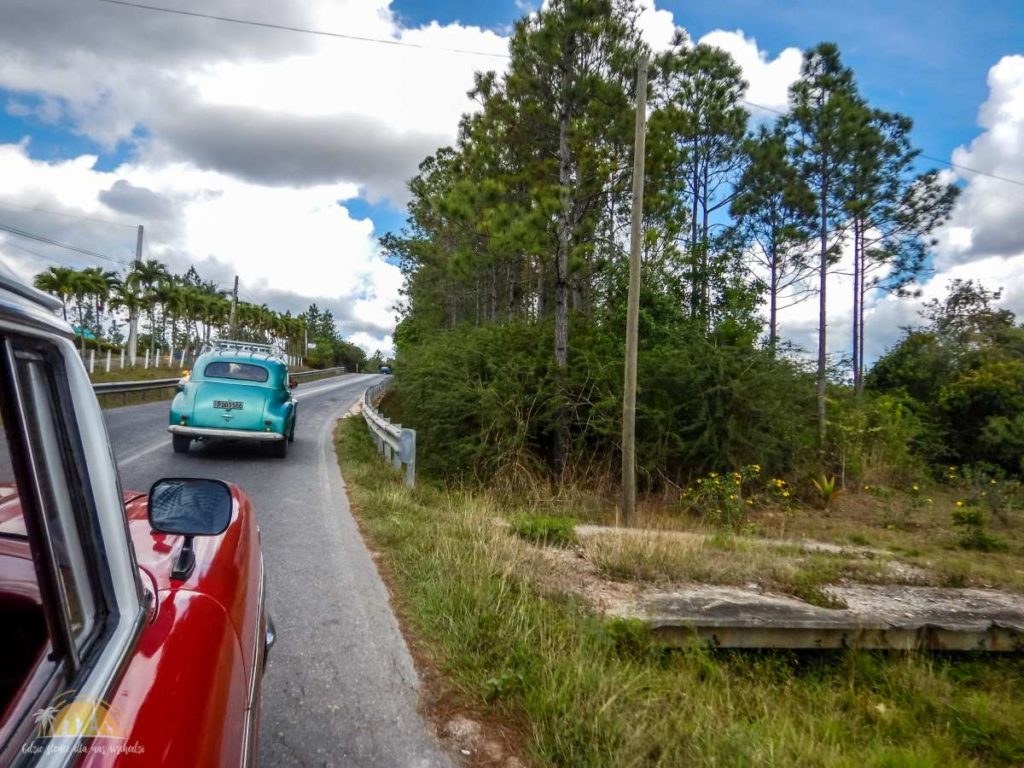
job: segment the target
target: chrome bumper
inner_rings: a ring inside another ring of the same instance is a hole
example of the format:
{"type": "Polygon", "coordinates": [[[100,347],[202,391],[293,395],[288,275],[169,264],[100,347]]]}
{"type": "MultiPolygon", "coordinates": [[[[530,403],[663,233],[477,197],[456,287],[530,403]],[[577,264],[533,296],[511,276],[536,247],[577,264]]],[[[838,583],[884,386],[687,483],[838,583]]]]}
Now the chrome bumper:
{"type": "Polygon", "coordinates": [[[284,435],[274,432],[264,432],[234,429],[212,428],[188,426],[184,425],[170,425],[167,430],[173,434],[187,436],[195,438],[213,438],[236,439],[263,441],[277,441],[285,439],[284,435]]]}

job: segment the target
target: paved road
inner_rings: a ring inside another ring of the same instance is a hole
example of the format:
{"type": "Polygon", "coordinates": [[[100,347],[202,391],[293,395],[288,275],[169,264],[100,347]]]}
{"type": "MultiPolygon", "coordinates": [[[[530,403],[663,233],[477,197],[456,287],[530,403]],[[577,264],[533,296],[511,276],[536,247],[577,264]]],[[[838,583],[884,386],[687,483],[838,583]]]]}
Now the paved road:
{"type": "Polygon", "coordinates": [[[285,460],[269,458],[261,447],[227,443],[196,446],[186,455],[173,454],[166,430],[167,403],[156,403],[106,411],[106,420],[125,489],[147,490],[156,479],[166,476],[216,477],[237,483],[249,493],[258,512],[267,571],[268,604],[279,633],[264,681],[260,733],[262,766],[380,766],[388,768],[449,765],[416,711],[418,679],[389,605],[388,596],[352,519],[330,437],[337,417],[349,409],[377,376],[348,375],[304,384],[295,392],[299,402],[297,435],[285,460]]]}

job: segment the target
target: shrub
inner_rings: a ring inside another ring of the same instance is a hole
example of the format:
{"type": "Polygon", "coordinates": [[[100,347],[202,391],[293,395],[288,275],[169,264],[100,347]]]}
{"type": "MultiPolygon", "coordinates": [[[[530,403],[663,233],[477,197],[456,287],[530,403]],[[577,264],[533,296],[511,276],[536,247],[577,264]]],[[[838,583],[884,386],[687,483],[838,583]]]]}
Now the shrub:
{"type": "Polygon", "coordinates": [[[546,545],[566,547],[578,542],[573,521],[565,518],[537,515],[517,517],[510,522],[511,530],[517,535],[529,541],[546,545]]]}
{"type": "Polygon", "coordinates": [[[985,529],[985,518],[982,510],[968,506],[963,506],[963,501],[957,501],[958,507],[952,514],[953,524],[961,533],[958,543],[964,549],[986,552],[1004,551],[1008,548],[1005,541],[998,537],[988,533],[985,529]]]}

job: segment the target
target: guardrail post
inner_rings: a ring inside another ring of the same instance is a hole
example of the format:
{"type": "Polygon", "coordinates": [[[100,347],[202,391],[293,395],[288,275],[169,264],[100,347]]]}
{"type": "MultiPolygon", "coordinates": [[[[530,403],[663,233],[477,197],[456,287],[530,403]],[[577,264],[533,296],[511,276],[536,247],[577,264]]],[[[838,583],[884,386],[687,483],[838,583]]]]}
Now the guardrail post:
{"type": "Polygon", "coordinates": [[[403,428],[401,437],[402,453],[402,459],[406,465],[405,483],[407,487],[414,487],[415,483],[416,431],[411,429],[403,428]]]}

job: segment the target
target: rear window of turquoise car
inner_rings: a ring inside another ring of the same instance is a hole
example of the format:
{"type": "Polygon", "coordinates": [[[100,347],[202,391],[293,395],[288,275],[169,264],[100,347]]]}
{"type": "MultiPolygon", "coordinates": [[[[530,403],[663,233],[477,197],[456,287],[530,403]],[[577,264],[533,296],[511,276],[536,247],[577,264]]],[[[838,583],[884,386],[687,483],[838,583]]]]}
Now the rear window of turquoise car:
{"type": "Polygon", "coordinates": [[[268,369],[258,365],[236,362],[216,361],[207,364],[204,370],[204,376],[208,378],[217,378],[262,383],[267,381],[269,377],[268,369]]]}

